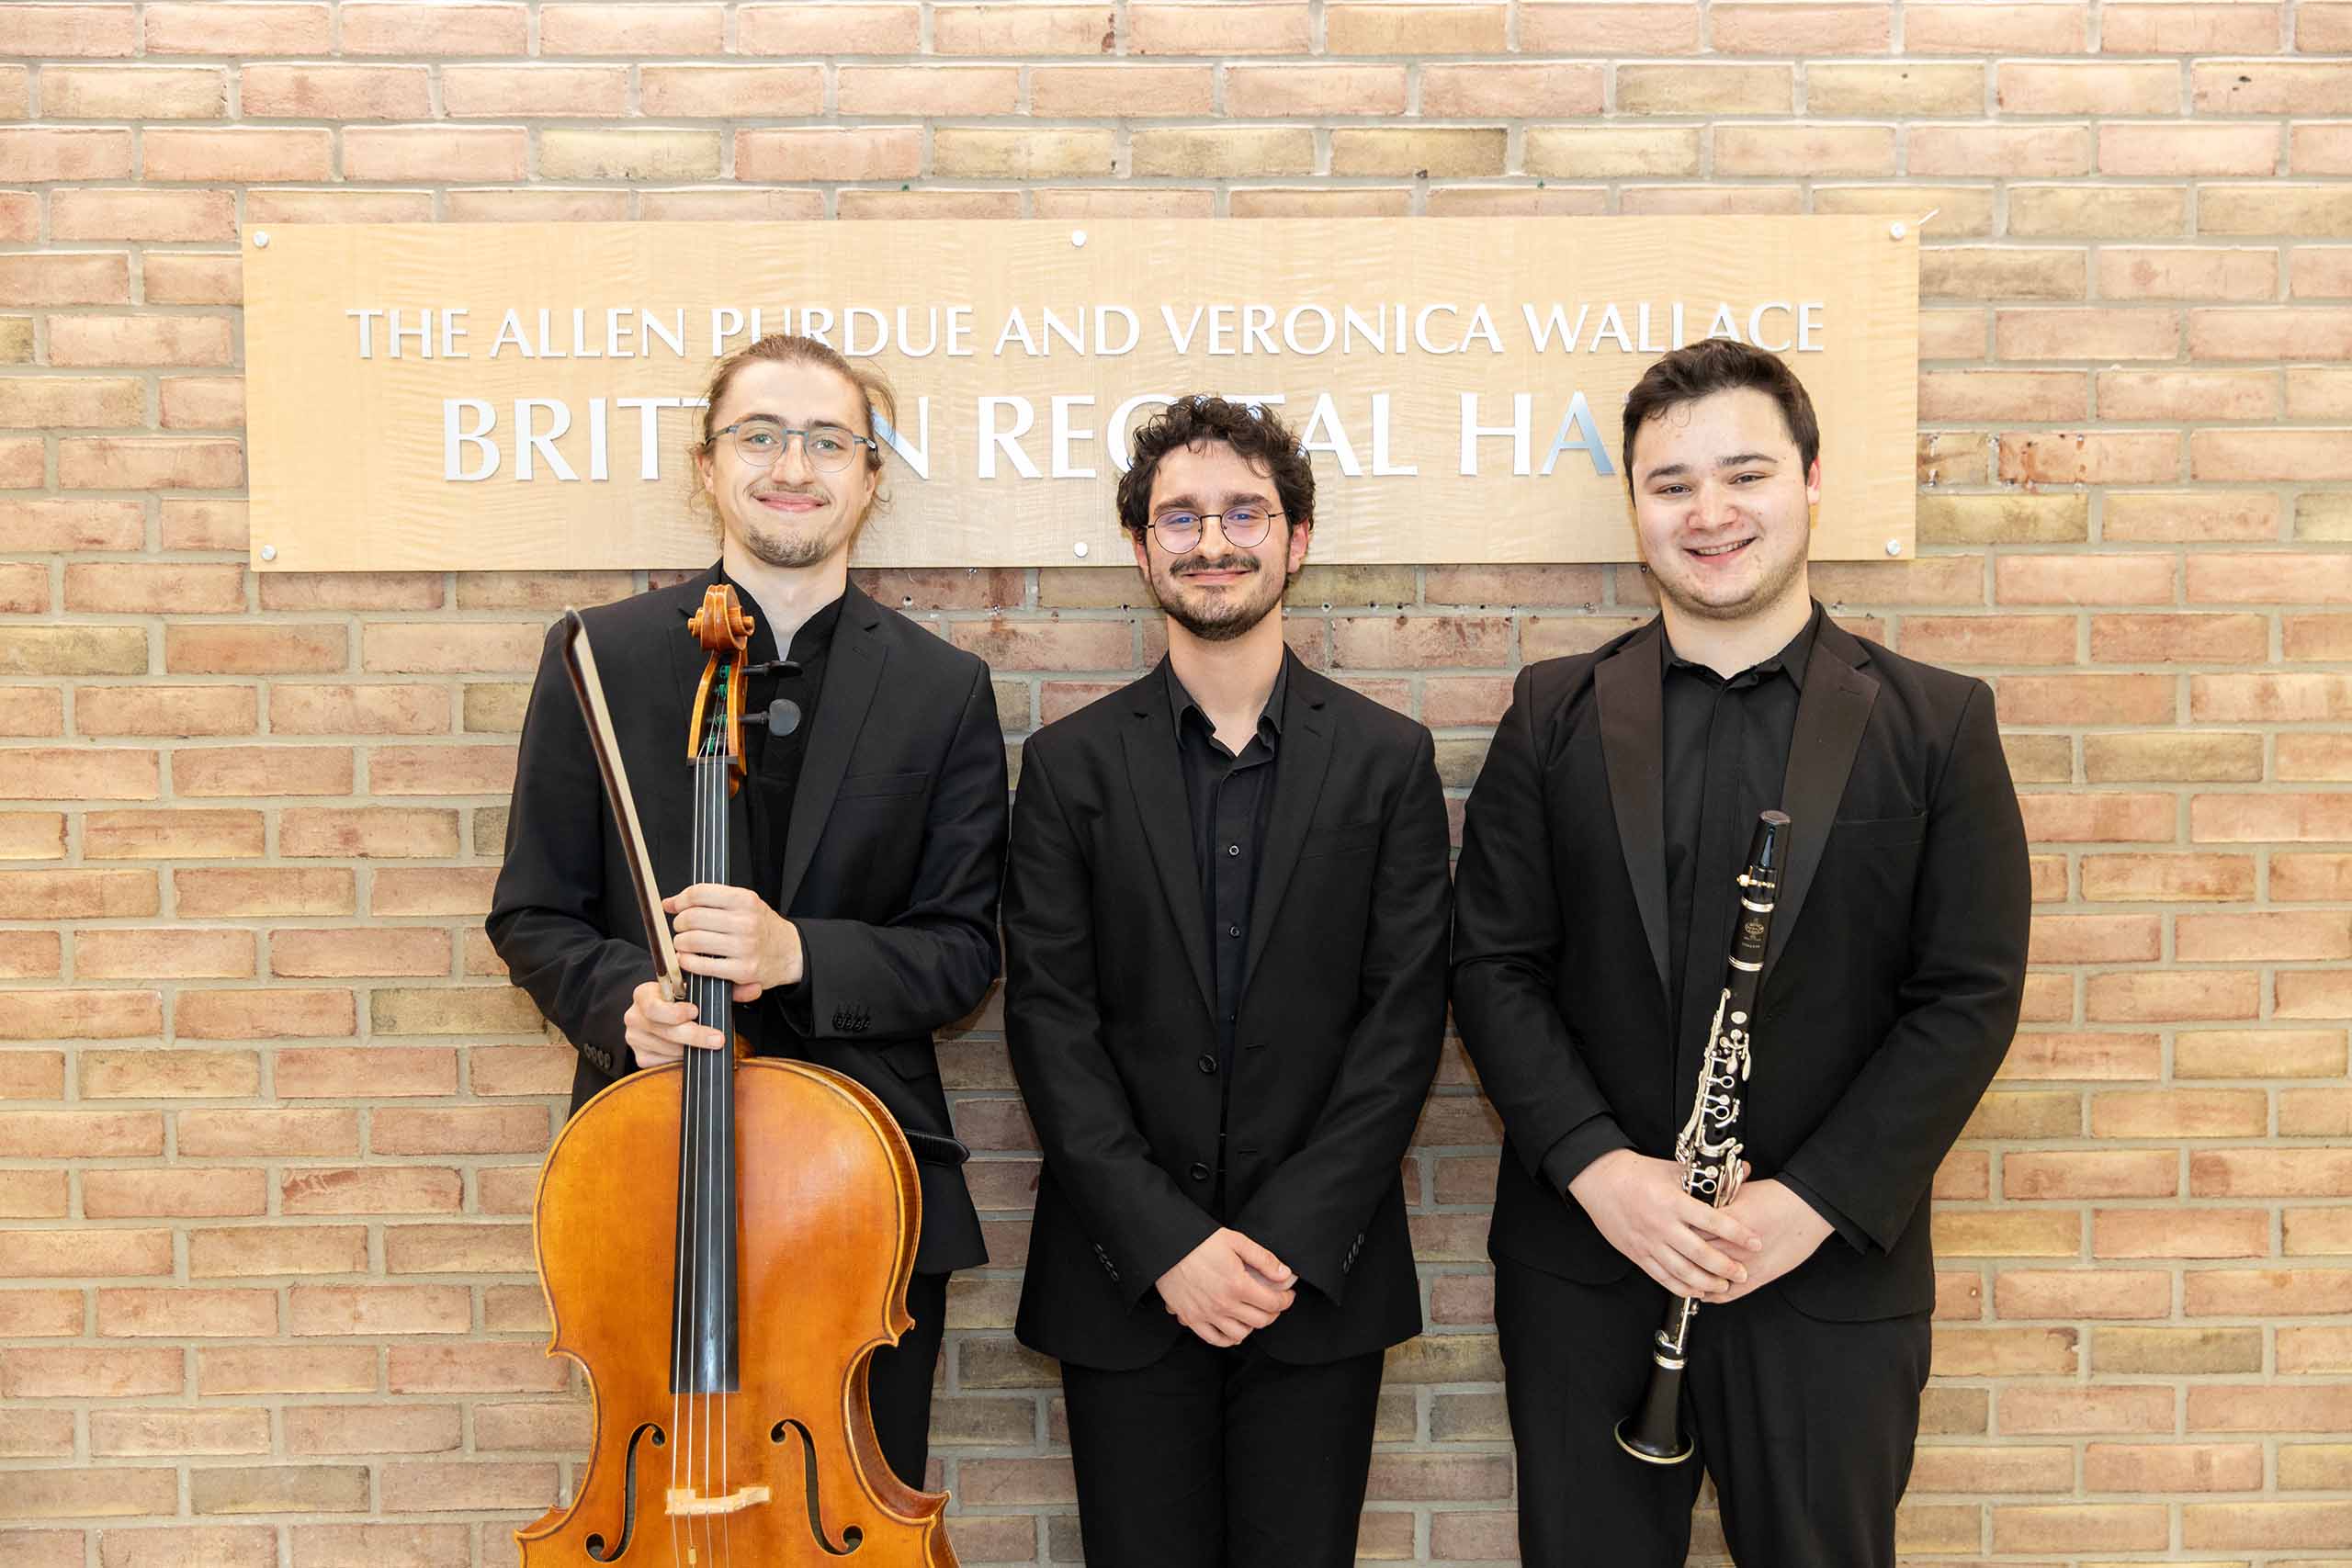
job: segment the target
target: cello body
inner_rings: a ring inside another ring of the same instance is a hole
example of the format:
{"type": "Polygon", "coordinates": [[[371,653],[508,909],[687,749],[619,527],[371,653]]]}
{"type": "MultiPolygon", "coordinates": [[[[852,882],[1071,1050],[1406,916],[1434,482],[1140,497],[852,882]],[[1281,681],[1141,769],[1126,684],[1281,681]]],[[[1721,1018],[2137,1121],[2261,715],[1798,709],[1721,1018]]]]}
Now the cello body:
{"type": "Polygon", "coordinates": [[[741,1392],[679,1397],[669,1385],[673,1309],[682,1066],[639,1071],[596,1095],[562,1130],[543,1168],[534,1222],[538,1259],[555,1328],[549,1350],[580,1360],[593,1386],[596,1420],[593,1451],[575,1501],[517,1533],[523,1568],[563,1568],[610,1562],[723,1568],[796,1568],[840,1560],[916,1568],[955,1568],[941,1515],[947,1498],[906,1487],[883,1461],[864,1394],[866,1359],[912,1325],[902,1305],[919,1230],[920,1188],[904,1138],[882,1104],[853,1079],[808,1064],[751,1057],[733,1064],[741,1139],[737,1184],[741,1248],[741,1392]],[[768,1497],[718,1513],[673,1513],[669,1500],[679,1475],[691,1473],[705,1504],[765,1486],[768,1497]],[[761,1128],[790,1129],[774,1158],[761,1128]]]}

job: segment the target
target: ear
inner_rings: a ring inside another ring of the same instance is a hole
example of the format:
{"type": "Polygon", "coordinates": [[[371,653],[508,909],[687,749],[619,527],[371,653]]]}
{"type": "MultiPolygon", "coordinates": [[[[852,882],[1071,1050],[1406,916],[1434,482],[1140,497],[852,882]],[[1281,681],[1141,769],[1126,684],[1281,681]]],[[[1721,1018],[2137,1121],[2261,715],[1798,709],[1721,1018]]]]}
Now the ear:
{"type": "Polygon", "coordinates": [[[1306,521],[1292,525],[1288,531],[1286,575],[1294,575],[1302,570],[1307,558],[1313,526],[1312,517],[1306,521]]]}
{"type": "Polygon", "coordinates": [[[1139,532],[1123,529],[1130,542],[1136,566],[1148,582],[1150,576],[1150,565],[1148,552],[1148,531],[1139,532]]]}
{"type": "Polygon", "coordinates": [[[1809,506],[1817,508],[1820,500],[1822,488],[1822,472],[1820,460],[1817,456],[1807,471],[1806,481],[1806,491],[1809,506]]]}
{"type": "Polygon", "coordinates": [[[704,492],[715,498],[715,489],[713,478],[713,450],[698,450],[692,454],[696,469],[699,484],[704,492]]]}

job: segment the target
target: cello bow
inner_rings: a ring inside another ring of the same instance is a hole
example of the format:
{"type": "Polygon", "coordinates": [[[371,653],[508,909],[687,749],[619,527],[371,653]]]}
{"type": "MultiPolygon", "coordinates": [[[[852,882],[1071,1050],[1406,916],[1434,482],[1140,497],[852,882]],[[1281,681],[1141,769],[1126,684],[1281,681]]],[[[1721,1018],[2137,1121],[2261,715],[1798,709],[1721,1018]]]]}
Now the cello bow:
{"type": "Polygon", "coordinates": [[[621,838],[638,908],[665,1001],[684,999],[687,987],[674,950],[670,924],[661,907],[656,878],[604,694],[604,690],[584,624],[576,609],[564,610],[562,648],[565,669],[582,710],[615,826],[621,838]]]}

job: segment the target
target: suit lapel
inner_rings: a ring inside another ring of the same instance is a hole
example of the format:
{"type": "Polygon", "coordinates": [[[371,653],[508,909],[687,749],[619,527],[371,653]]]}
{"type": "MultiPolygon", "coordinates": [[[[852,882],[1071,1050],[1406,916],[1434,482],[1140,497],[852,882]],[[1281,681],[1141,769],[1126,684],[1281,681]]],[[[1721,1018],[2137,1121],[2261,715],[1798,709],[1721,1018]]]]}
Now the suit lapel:
{"type": "Polygon", "coordinates": [[[1765,963],[1766,976],[1786,947],[1817,870],[1880,684],[1855,663],[1867,657],[1861,645],[1824,616],[1815,637],[1794,724],[1782,795],[1783,808],[1792,818],[1792,843],[1780,891],[1765,963]]]}
{"type": "Polygon", "coordinates": [[[1594,676],[1604,761],[1619,838],[1661,990],[1669,986],[1663,784],[1662,684],[1658,639],[1663,623],[1657,621],[1597,666],[1594,676]]]}
{"type": "Polygon", "coordinates": [[[1322,679],[1307,670],[1286,651],[1283,658],[1290,662],[1284,730],[1280,739],[1275,767],[1274,791],[1250,911],[1250,935],[1242,983],[1244,996],[1269,940],[1302,851],[1304,839],[1314,816],[1331,757],[1330,720],[1322,679]]]}
{"type": "Polygon", "coordinates": [[[1215,1018],[1215,987],[1208,959],[1205,917],[1192,842],[1189,810],[1168,699],[1164,661],[1127,691],[1132,711],[1123,731],[1125,765],[1147,845],[1164,896],[1205,1009],[1215,1018]]]}
{"type": "Polygon", "coordinates": [[[813,859],[820,836],[831,812],[887,664],[888,649],[879,634],[881,609],[853,583],[846,590],[825,670],[823,683],[792,805],[779,891],[774,906],[780,913],[788,911],[813,859]]]}

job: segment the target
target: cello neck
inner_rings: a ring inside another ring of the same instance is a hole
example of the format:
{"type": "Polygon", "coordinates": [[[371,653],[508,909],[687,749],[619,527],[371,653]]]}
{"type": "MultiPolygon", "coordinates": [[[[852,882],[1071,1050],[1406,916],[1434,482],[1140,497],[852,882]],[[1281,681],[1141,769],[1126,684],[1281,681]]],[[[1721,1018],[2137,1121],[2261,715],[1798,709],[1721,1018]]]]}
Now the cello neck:
{"type": "MultiPolygon", "coordinates": [[[[689,1048],[681,1077],[677,1235],[673,1302],[673,1392],[685,1393],[729,1393],[741,1388],[737,1249],[738,1222],[734,1054],[730,984],[709,976],[687,975],[687,998],[696,1009],[695,1021],[719,1031],[724,1044],[718,1049],[689,1048]]],[[[730,871],[729,799],[742,765],[741,675],[752,624],[737,606],[730,588],[714,587],[690,628],[711,649],[694,712],[691,883],[728,884],[730,871]]]]}

